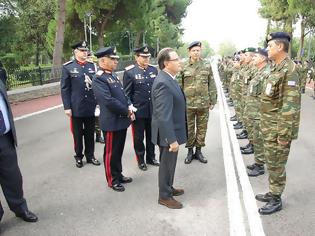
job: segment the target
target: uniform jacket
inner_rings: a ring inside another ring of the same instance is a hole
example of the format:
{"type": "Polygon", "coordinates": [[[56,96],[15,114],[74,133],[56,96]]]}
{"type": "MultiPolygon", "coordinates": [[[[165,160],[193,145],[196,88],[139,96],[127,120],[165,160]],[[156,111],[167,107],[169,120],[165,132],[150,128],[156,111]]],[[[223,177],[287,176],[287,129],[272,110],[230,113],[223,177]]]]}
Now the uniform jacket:
{"type": "Polygon", "coordinates": [[[92,86],[97,102],[100,107],[100,118],[99,116],[101,130],[106,131],[116,131],[128,128],[130,124],[130,120],[128,117],[128,106],[131,104],[123,89],[123,87],[120,81],[115,73],[110,74],[101,70],[98,71],[93,79],[92,86]]]}
{"type": "Polygon", "coordinates": [[[278,138],[283,141],[290,141],[297,138],[299,125],[301,102],[299,76],[297,72],[295,63],[290,58],[286,58],[278,65],[274,65],[269,75],[264,84],[261,96],[261,129],[265,140],[274,141],[278,138]]]}
{"type": "Polygon", "coordinates": [[[123,77],[123,83],[126,94],[129,98],[134,106],[138,109],[135,114],[137,118],[151,118],[152,114],[151,90],[153,82],[158,72],[154,66],[148,66],[145,70],[141,68],[137,64],[126,67],[123,77]]]}
{"type": "Polygon", "coordinates": [[[152,99],[153,111],[151,127],[152,131],[152,142],[161,146],[168,146],[172,143],[176,141],[180,144],[185,143],[187,139],[186,120],[186,108],[185,97],[182,91],[176,81],[170,75],[163,71],[160,71],[153,84],[152,89],[152,99]]]}
{"type": "Polygon", "coordinates": [[[0,80],[0,92],[3,97],[5,102],[6,102],[7,106],[9,122],[10,122],[10,127],[12,132],[14,145],[17,146],[17,141],[15,128],[14,123],[13,117],[11,109],[8,98],[7,94],[6,87],[2,80],[0,80]]]}
{"type": "Polygon", "coordinates": [[[209,108],[210,105],[215,105],[217,98],[216,88],[210,64],[204,60],[201,60],[192,64],[190,60],[184,65],[178,80],[179,84],[183,90],[185,94],[187,101],[187,108],[209,108]]]}
{"type": "Polygon", "coordinates": [[[68,62],[63,65],[61,81],[61,94],[64,107],[65,110],[70,109],[72,110],[72,116],[77,117],[90,117],[94,116],[95,109],[96,103],[95,97],[91,86],[92,82],[92,78],[95,74],[97,70],[95,63],[88,62],[82,66],[75,60],[68,62]]]}

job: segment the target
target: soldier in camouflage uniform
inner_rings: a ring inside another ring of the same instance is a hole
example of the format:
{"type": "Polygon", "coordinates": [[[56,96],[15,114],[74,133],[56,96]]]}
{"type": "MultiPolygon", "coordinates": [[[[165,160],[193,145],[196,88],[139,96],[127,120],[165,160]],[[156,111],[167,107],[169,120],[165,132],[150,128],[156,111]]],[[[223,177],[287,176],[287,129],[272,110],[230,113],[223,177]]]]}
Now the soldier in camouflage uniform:
{"type": "Polygon", "coordinates": [[[234,125],[233,123],[234,129],[239,129],[243,128],[242,111],[242,74],[244,69],[245,71],[245,65],[244,60],[245,62],[245,57],[244,50],[241,50],[239,54],[240,61],[240,69],[239,67],[237,78],[235,82],[235,100],[237,101],[237,105],[235,106],[235,110],[237,118],[237,121],[234,125]]]}
{"type": "Polygon", "coordinates": [[[269,59],[273,60],[274,64],[269,75],[264,84],[261,97],[261,119],[260,123],[264,145],[266,163],[269,174],[269,193],[255,195],[258,201],[266,202],[266,205],[259,209],[259,214],[271,214],[282,209],[282,205],[281,196],[284,190],[286,182],[286,173],[285,168],[289,154],[292,140],[297,138],[299,125],[297,121],[300,112],[301,98],[298,72],[297,74],[295,63],[288,57],[288,51],[291,38],[287,33],[282,32],[270,33],[267,38],[268,46],[268,55],[269,59]]]}
{"type": "Polygon", "coordinates": [[[270,67],[268,64],[268,54],[266,49],[257,48],[257,52],[253,58],[253,63],[257,68],[257,70],[249,84],[247,94],[247,102],[245,110],[250,123],[252,123],[252,142],[255,149],[254,155],[255,159],[255,163],[246,167],[249,169],[248,176],[255,177],[261,175],[265,173],[264,165],[265,163],[265,159],[263,145],[263,141],[261,132],[260,127],[260,105],[261,103],[260,98],[262,91],[263,84],[266,79],[269,75],[270,71],[270,67]]]}
{"type": "Polygon", "coordinates": [[[244,128],[240,134],[237,134],[237,138],[240,139],[244,139],[248,138],[250,142],[246,146],[241,148],[242,155],[243,154],[252,154],[254,151],[252,143],[252,130],[253,126],[251,120],[247,118],[246,106],[248,99],[247,100],[248,97],[247,92],[249,83],[252,79],[255,72],[256,72],[256,68],[252,64],[252,59],[256,50],[255,48],[245,48],[245,68],[242,72],[242,80],[241,101],[241,109],[242,117],[244,125],[244,128]]]}
{"type": "Polygon", "coordinates": [[[203,163],[207,163],[207,160],[201,152],[201,147],[205,146],[205,139],[209,114],[209,108],[211,111],[216,103],[217,94],[214,80],[210,64],[201,58],[201,42],[197,41],[190,44],[188,48],[190,57],[189,61],[184,65],[179,78],[179,84],[185,93],[187,106],[187,119],[188,139],[186,145],[188,152],[185,162],[187,164],[191,163],[191,162],[194,157],[203,163]],[[194,146],[196,148],[195,155],[193,151],[194,146]]]}

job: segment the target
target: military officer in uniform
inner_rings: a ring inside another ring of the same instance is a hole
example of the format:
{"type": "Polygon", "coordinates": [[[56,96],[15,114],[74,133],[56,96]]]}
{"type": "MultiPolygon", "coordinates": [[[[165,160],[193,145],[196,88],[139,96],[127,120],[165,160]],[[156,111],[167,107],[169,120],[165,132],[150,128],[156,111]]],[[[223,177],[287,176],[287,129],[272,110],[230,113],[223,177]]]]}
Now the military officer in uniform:
{"type": "Polygon", "coordinates": [[[151,90],[153,82],[158,72],[154,66],[149,65],[150,54],[148,46],[146,44],[145,46],[134,49],[136,63],[125,68],[125,71],[123,77],[123,83],[125,92],[131,101],[133,105],[137,110],[135,113],[136,118],[132,124],[133,142],[139,169],[146,171],[147,169],[147,164],[158,166],[160,165],[155,158],[155,147],[151,140],[151,121],[152,113],[151,90]],[[144,133],[146,138],[145,145],[143,144],[144,137],[144,133]],[[146,163],[144,159],[146,153],[146,163]]]}
{"type": "Polygon", "coordinates": [[[186,145],[188,152],[185,162],[187,164],[191,163],[194,157],[203,163],[207,163],[207,159],[202,155],[201,149],[205,144],[205,139],[209,114],[209,108],[211,111],[216,103],[217,96],[215,84],[210,64],[208,62],[201,58],[201,41],[195,41],[190,44],[188,48],[190,57],[187,63],[183,67],[178,80],[179,84],[185,93],[187,105],[187,115],[188,137],[186,145]],[[193,147],[197,147],[195,153],[193,151],[193,147]]]}
{"type": "Polygon", "coordinates": [[[70,119],[71,130],[73,135],[76,166],[79,168],[83,167],[83,162],[82,160],[85,155],[87,162],[96,165],[100,165],[100,163],[94,156],[94,140],[95,118],[94,111],[95,113],[96,102],[94,94],[92,90],[92,77],[96,72],[97,68],[95,64],[87,61],[87,53],[88,49],[85,41],[81,41],[73,45],[72,47],[74,55],[74,59],[64,64],[62,69],[61,86],[61,95],[65,112],[65,113],[70,119]],[[84,156],[83,154],[83,136],[84,137],[84,156]]]}
{"type": "Polygon", "coordinates": [[[269,193],[255,195],[258,201],[266,202],[266,205],[259,209],[259,214],[271,214],[282,209],[282,203],[281,196],[284,190],[286,183],[286,171],[285,167],[288,159],[292,140],[297,139],[299,125],[298,121],[300,112],[301,100],[299,77],[297,72],[295,63],[289,58],[288,53],[291,37],[286,32],[276,32],[268,35],[267,39],[268,47],[268,56],[274,63],[269,75],[266,79],[262,90],[261,99],[261,116],[260,125],[264,146],[265,157],[267,169],[269,173],[269,193]]]}
{"type": "Polygon", "coordinates": [[[103,132],[105,139],[104,156],[103,160],[104,160],[105,171],[107,182],[109,187],[116,191],[122,192],[126,188],[121,184],[132,182],[132,178],[123,176],[122,173],[122,165],[121,160],[125,143],[127,129],[132,121],[135,119],[134,113],[134,109],[123,89],[121,82],[113,71],[116,69],[119,57],[116,53],[116,49],[112,47],[107,47],[105,48],[101,48],[94,54],[98,59],[99,69],[94,78],[92,83],[92,87],[97,101],[100,107],[100,127],[103,132]]]}

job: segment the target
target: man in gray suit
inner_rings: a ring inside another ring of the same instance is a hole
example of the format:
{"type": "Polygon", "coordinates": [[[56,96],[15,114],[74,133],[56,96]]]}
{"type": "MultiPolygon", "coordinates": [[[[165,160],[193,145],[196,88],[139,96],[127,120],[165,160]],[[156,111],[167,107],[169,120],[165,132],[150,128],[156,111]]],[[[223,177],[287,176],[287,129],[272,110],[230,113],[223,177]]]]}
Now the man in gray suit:
{"type": "MultiPolygon", "coordinates": [[[[13,118],[9,103],[5,86],[4,82],[1,78],[0,83],[0,184],[3,191],[4,196],[6,199],[9,206],[10,210],[14,212],[17,217],[21,218],[25,221],[30,222],[36,222],[38,219],[36,215],[30,211],[28,209],[26,201],[23,196],[22,180],[22,176],[18,164],[17,159],[16,148],[17,142],[13,118]]],[[[4,213],[2,206],[0,201],[0,222],[4,213]]]]}
{"type": "Polygon", "coordinates": [[[181,203],[175,200],[172,196],[178,196],[184,194],[184,189],[175,189],[173,186],[174,176],[179,146],[181,144],[185,143],[187,139],[186,126],[186,114],[185,107],[186,107],[184,94],[178,85],[175,79],[176,74],[181,70],[180,60],[176,52],[171,48],[163,48],[158,55],[158,63],[161,70],[155,80],[152,87],[152,103],[153,107],[152,122],[152,142],[160,147],[160,163],[158,180],[159,184],[159,198],[158,203],[167,207],[174,209],[179,209],[183,207],[181,203]]]}

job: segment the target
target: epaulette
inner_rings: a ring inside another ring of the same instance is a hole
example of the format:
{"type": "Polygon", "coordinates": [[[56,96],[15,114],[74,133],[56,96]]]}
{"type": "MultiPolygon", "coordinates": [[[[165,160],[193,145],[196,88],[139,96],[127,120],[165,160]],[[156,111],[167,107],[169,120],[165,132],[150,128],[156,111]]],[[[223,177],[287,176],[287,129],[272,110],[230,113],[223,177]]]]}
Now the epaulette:
{"type": "Polygon", "coordinates": [[[103,70],[100,70],[96,72],[97,77],[98,76],[100,76],[105,72],[103,70]]]}
{"type": "Polygon", "coordinates": [[[71,60],[67,62],[62,65],[67,65],[73,62],[73,60],[71,60]]]}
{"type": "Polygon", "coordinates": [[[131,65],[130,65],[126,67],[125,68],[126,72],[127,71],[135,67],[135,65],[133,64],[131,65]]]}

